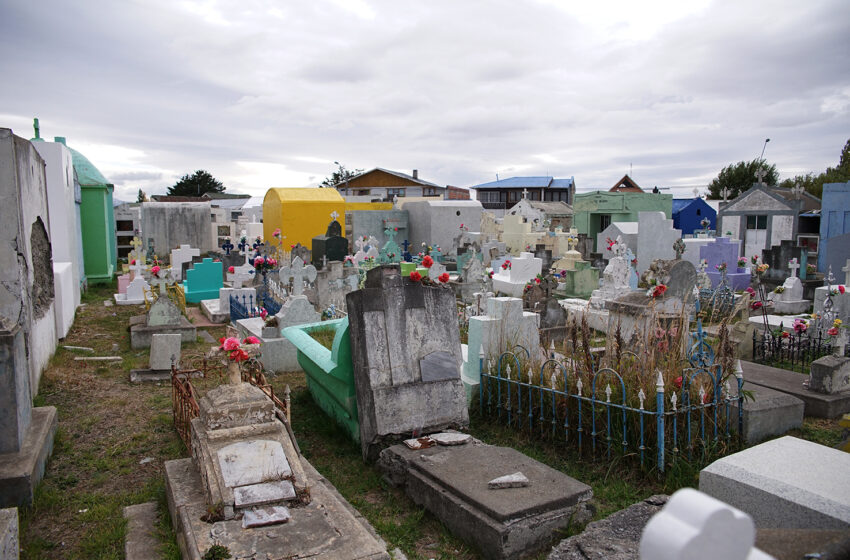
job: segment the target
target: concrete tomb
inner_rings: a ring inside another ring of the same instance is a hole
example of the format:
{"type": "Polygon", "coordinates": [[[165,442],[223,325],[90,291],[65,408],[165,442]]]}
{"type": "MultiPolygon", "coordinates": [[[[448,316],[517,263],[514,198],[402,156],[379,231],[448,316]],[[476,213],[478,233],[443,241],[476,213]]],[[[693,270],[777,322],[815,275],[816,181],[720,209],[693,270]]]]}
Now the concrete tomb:
{"type": "Polygon", "coordinates": [[[180,282],[184,280],[185,278],[183,274],[183,263],[190,262],[192,261],[193,257],[200,257],[200,250],[187,244],[182,244],[177,248],[171,250],[170,259],[171,272],[173,281],[180,282]]]}
{"type": "Polygon", "coordinates": [[[737,261],[741,253],[739,240],[733,240],[727,237],[719,237],[712,243],[700,247],[700,260],[707,261],[706,273],[711,280],[714,288],[719,286],[721,279],[721,274],[717,267],[725,263],[727,267],[727,278],[731,289],[737,291],[746,289],[750,284],[750,273],[745,269],[737,270],[737,261]]]}
{"type": "Polygon", "coordinates": [[[186,301],[190,303],[198,303],[202,300],[209,299],[213,299],[219,297],[219,291],[223,286],[223,265],[220,261],[215,263],[212,258],[204,258],[201,263],[197,263],[193,269],[187,271],[186,275],[186,279],[183,283],[186,301]]]}
{"type": "Polygon", "coordinates": [[[681,238],[681,230],[674,229],[672,219],[667,219],[664,212],[638,212],[639,224],[636,254],[638,258],[637,271],[641,275],[649,266],[654,259],[671,260],[675,259],[674,243],[681,238]]]}
{"type": "Polygon", "coordinates": [[[297,350],[289,340],[281,336],[281,330],[291,326],[314,323],[322,319],[309,302],[306,295],[289,297],[276,315],[277,325],[274,329],[274,336],[267,336],[271,333],[265,331],[266,321],[260,317],[254,317],[235,321],[241,337],[254,336],[262,341],[262,353],[258,359],[263,365],[265,370],[276,373],[302,371],[297,358],[297,350]]]}
{"type": "Polygon", "coordinates": [[[342,261],[348,253],[348,240],[343,236],[341,224],[336,220],[338,214],[335,210],[331,215],[332,219],[327,229],[325,235],[312,237],[312,264],[317,270],[321,270],[326,262],[331,261],[342,261]]]}
{"type": "Polygon", "coordinates": [[[160,294],[151,306],[147,314],[131,318],[130,326],[131,349],[149,348],[151,344],[153,334],[180,334],[182,342],[195,342],[197,338],[196,327],[190,323],[177,306],[167,297],[160,294]]]}
{"type": "Polygon", "coordinates": [[[511,297],[521,297],[527,283],[541,273],[542,269],[542,260],[533,256],[531,252],[522,252],[519,257],[510,258],[510,267],[506,268],[499,267],[493,277],[493,288],[496,293],[501,293],[511,297]]]}
{"type": "Polygon", "coordinates": [[[824,418],[835,418],[850,412],[850,391],[843,390],[828,392],[824,390],[828,384],[831,389],[842,387],[841,362],[825,357],[813,368],[814,380],[810,377],[808,387],[804,382],[805,378],[799,373],[741,360],[745,379],[749,385],[765,387],[793,396],[803,401],[805,416],[824,418]]]}
{"type": "Polygon", "coordinates": [[[801,280],[797,275],[800,265],[795,257],[788,265],[792,272],[791,276],[785,279],[781,287],[780,293],[775,292],[771,293],[771,298],[773,302],[774,312],[786,314],[798,314],[803,313],[810,309],[813,301],[803,299],[803,286],[801,280]]]}
{"type": "Polygon", "coordinates": [[[171,377],[172,364],[178,369],[180,368],[181,346],[181,334],[153,334],[151,338],[150,353],[150,367],[146,369],[135,369],[130,371],[130,381],[133,383],[170,381],[171,377]]]}
{"type": "Polygon", "coordinates": [[[142,305],[145,301],[145,294],[151,292],[151,288],[148,282],[140,275],[128,283],[125,293],[119,293],[113,295],[114,300],[117,305],[142,305]]]}
{"type": "Polygon", "coordinates": [[[5,509],[0,509],[0,557],[4,560],[19,560],[19,532],[18,513],[17,508],[7,508],[5,509]]]}
{"type": "Polygon", "coordinates": [[[452,426],[465,426],[469,421],[460,373],[462,358],[457,320],[455,298],[451,290],[445,287],[428,287],[402,277],[397,266],[383,265],[368,271],[364,289],[349,293],[347,299],[351,347],[360,429],[361,446],[364,459],[375,458],[382,442],[416,432],[433,431],[452,426]]]}
{"type": "Polygon", "coordinates": [[[282,268],[279,273],[280,280],[285,284],[289,284],[290,278],[292,282],[291,294],[296,296],[304,294],[304,286],[305,282],[311,283],[316,280],[317,270],[313,265],[304,265],[305,260],[298,256],[294,256],[289,266],[282,268]]]}

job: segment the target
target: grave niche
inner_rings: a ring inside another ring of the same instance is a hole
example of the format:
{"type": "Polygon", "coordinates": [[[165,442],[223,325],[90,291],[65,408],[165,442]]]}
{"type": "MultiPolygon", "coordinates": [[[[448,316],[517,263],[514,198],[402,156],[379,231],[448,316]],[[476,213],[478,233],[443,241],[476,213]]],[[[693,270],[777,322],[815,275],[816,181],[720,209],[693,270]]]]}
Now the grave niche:
{"type": "Polygon", "coordinates": [[[449,427],[462,427],[468,424],[468,414],[460,371],[462,359],[454,293],[445,287],[427,287],[402,277],[397,265],[384,265],[368,271],[364,289],[347,294],[354,379],[360,425],[360,437],[364,460],[375,459],[383,441],[408,437],[414,433],[429,433],[449,427]]]}
{"type": "Polygon", "coordinates": [[[342,234],[342,230],[341,226],[337,220],[333,219],[328,226],[325,235],[312,237],[312,264],[320,271],[323,267],[325,262],[336,261],[343,261],[349,250],[348,241],[342,234]]]}

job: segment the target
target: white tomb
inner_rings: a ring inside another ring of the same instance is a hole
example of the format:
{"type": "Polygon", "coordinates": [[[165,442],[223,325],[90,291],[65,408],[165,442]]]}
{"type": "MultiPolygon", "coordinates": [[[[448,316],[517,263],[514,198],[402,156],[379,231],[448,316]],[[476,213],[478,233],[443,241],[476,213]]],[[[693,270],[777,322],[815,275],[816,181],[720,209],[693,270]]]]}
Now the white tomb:
{"type": "Polygon", "coordinates": [[[521,297],[526,284],[542,272],[542,259],[534,257],[533,253],[527,252],[522,252],[519,257],[507,259],[511,262],[511,267],[506,269],[499,267],[493,277],[493,291],[497,293],[503,293],[513,297],[521,297]]]}

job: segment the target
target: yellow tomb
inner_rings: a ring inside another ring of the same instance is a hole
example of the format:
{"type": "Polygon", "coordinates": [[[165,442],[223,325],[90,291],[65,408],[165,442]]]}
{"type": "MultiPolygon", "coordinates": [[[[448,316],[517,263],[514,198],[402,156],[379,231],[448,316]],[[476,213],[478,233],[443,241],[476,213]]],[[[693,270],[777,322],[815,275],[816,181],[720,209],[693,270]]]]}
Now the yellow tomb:
{"type": "Polygon", "coordinates": [[[312,238],[326,233],[328,225],[332,219],[331,214],[335,213],[336,218],[345,232],[345,200],[335,188],[272,188],[267,191],[263,204],[263,237],[267,240],[271,239],[276,228],[281,229],[282,245],[287,248],[298,243],[312,250],[312,238]]]}

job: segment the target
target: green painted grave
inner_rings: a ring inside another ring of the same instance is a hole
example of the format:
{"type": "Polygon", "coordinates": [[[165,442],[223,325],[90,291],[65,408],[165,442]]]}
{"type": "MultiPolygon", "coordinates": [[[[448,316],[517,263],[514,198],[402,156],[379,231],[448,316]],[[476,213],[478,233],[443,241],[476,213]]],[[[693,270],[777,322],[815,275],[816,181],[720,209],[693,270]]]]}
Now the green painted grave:
{"type": "Polygon", "coordinates": [[[213,299],[218,299],[220,290],[223,286],[223,262],[215,262],[210,258],[205,258],[202,262],[195,264],[194,268],[187,271],[187,277],[183,284],[186,300],[188,303],[198,303],[202,300],[213,299]]]}

